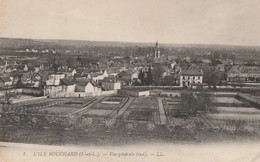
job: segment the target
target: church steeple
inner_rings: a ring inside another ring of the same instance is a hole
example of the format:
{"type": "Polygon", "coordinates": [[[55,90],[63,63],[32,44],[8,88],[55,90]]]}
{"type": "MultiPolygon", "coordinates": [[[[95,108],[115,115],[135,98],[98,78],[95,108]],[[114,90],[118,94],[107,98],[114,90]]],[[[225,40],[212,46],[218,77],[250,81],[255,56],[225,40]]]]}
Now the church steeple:
{"type": "Polygon", "coordinates": [[[158,41],[156,41],[154,52],[156,52],[154,54],[154,58],[160,58],[160,52],[159,48],[158,41]]]}

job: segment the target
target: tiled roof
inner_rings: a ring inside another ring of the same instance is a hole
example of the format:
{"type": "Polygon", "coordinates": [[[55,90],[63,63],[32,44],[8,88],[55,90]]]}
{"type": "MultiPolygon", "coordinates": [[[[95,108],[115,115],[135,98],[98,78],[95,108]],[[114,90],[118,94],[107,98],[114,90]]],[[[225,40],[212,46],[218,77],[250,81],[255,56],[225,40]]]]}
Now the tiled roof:
{"type": "Polygon", "coordinates": [[[184,70],[180,72],[180,75],[194,76],[204,75],[202,74],[204,73],[200,70],[184,70]]]}
{"type": "Polygon", "coordinates": [[[258,66],[251,66],[239,65],[235,65],[234,67],[233,65],[229,71],[229,73],[258,73],[259,75],[260,71],[260,67],[258,66]]]}
{"type": "Polygon", "coordinates": [[[102,82],[115,83],[117,82],[116,78],[112,77],[105,77],[102,81],[102,82]]]}
{"type": "Polygon", "coordinates": [[[78,82],[77,85],[78,86],[85,86],[91,81],[87,80],[89,81],[85,80],[82,80],[78,82]]]}
{"type": "Polygon", "coordinates": [[[74,85],[75,84],[75,80],[70,78],[65,78],[60,80],[62,85],[74,85]]]}

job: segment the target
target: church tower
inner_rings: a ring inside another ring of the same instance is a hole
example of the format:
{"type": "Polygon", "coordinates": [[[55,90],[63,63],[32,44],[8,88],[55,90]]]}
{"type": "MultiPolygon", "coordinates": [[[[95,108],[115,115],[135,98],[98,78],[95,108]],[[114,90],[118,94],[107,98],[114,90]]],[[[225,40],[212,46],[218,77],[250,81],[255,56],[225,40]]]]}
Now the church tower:
{"type": "Polygon", "coordinates": [[[155,53],[154,54],[154,58],[160,58],[160,52],[158,42],[157,40],[154,51],[155,53]]]}

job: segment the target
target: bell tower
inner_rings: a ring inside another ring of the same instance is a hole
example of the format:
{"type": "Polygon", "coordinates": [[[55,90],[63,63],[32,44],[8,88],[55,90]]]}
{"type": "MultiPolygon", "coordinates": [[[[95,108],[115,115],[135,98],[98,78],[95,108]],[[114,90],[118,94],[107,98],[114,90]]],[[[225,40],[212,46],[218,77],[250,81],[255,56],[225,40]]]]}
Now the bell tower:
{"type": "Polygon", "coordinates": [[[158,40],[155,45],[154,52],[154,58],[160,58],[160,52],[158,42],[158,40]]]}

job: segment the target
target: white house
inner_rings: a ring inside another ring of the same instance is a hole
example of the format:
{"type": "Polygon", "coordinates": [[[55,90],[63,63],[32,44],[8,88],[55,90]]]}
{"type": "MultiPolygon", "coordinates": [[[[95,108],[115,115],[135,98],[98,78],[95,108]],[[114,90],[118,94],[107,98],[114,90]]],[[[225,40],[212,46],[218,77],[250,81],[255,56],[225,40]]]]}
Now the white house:
{"type": "Polygon", "coordinates": [[[203,72],[200,70],[185,70],[180,72],[179,81],[181,87],[191,87],[194,83],[198,84],[199,83],[203,83],[203,72]]]}
{"type": "Polygon", "coordinates": [[[81,81],[77,83],[76,86],[76,92],[81,92],[90,93],[94,93],[101,92],[101,88],[100,88],[93,83],[92,83],[89,81],[81,81]]]}
{"type": "Polygon", "coordinates": [[[76,85],[74,79],[68,78],[63,78],[65,79],[61,79],[61,84],[63,87],[65,93],[74,93],[75,91],[76,85]]]}
{"type": "Polygon", "coordinates": [[[49,75],[49,79],[46,81],[46,85],[60,85],[60,80],[65,78],[65,74],[59,73],[55,74],[53,74],[49,75]]]}

